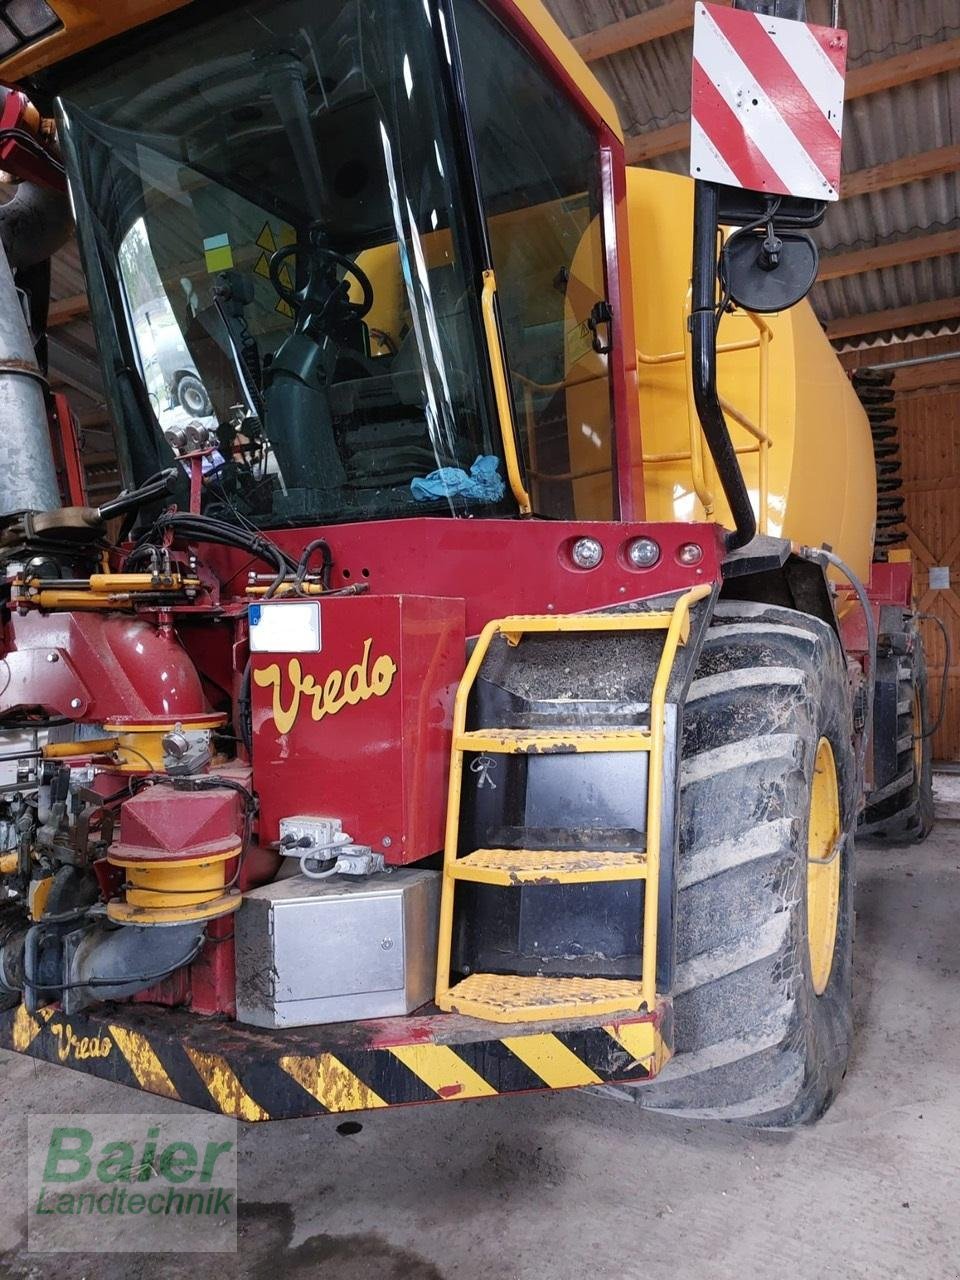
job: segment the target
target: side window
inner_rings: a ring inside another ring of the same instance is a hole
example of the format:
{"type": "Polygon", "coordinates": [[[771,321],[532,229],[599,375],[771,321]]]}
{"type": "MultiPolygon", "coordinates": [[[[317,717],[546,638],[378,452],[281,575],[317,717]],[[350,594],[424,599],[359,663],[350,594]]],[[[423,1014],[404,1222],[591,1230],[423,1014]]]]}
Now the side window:
{"type": "MultiPolygon", "coordinates": [[[[606,294],[597,142],[578,112],[497,21],[474,0],[459,0],[456,7],[467,94],[511,376],[514,408],[535,512],[559,518],[610,519],[614,514],[611,394],[607,354],[595,351],[589,320],[603,317],[606,294]],[[483,57],[466,56],[466,52],[483,48],[483,57]]],[[[610,328],[602,323],[599,332],[603,338],[610,328]]]]}

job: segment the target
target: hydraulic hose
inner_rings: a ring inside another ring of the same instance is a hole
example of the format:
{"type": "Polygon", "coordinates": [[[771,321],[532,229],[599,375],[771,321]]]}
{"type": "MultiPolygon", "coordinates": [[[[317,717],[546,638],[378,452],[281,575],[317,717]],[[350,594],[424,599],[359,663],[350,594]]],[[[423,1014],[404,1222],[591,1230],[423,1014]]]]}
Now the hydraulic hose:
{"type": "Polygon", "coordinates": [[[875,689],[878,633],[877,626],[865,587],[853,570],[836,554],[824,548],[817,549],[794,543],[791,549],[797,556],[823,567],[829,564],[843,574],[853,589],[864,614],[868,640],[868,659],[869,663],[868,692],[862,737],[857,763],[858,778],[862,787],[867,750],[872,732],[875,689]]]}
{"type": "Polygon", "coordinates": [[[143,536],[137,546],[146,545],[158,530],[167,529],[182,537],[238,548],[258,557],[276,570],[276,576],[265,594],[265,598],[271,598],[288,575],[296,575],[298,564],[275,543],[265,537],[206,516],[183,512],[168,512],[160,516],[149,533],[143,536]]]}
{"type": "Polygon", "coordinates": [[[917,615],[918,619],[933,622],[939,629],[943,638],[945,649],[943,674],[941,682],[939,707],[937,717],[933,725],[929,729],[918,734],[914,734],[914,740],[924,740],[934,735],[941,727],[945,714],[947,697],[949,673],[952,662],[952,646],[948,630],[942,620],[934,614],[922,613],[917,615]]]}

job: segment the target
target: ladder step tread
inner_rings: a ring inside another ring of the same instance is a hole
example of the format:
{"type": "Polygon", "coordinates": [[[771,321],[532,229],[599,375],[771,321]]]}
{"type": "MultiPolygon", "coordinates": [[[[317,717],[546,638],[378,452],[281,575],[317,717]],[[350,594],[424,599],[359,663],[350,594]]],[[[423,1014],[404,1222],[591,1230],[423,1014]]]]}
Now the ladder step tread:
{"type": "Polygon", "coordinates": [[[528,626],[532,629],[548,628],[557,630],[569,628],[572,622],[574,629],[608,628],[613,624],[627,629],[639,627],[668,627],[672,618],[672,612],[661,610],[637,610],[632,612],[597,612],[581,614],[512,615],[499,620],[498,624],[501,629],[507,631],[528,626]]]}
{"type": "Polygon", "coordinates": [[[639,1010],[643,1005],[641,985],[638,981],[596,978],[501,975],[479,973],[468,976],[437,1000],[440,1009],[497,1022],[514,1022],[569,1018],[639,1010]]]}
{"type": "Polygon", "coordinates": [[[540,729],[490,728],[465,732],[455,738],[454,745],[457,750],[506,754],[533,754],[597,752],[650,751],[652,737],[646,728],[627,729],[617,728],[571,728],[540,729]]]}
{"type": "Polygon", "coordinates": [[[502,885],[602,882],[643,879],[646,875],[646,854],[638,851],[583,851],[479,849],[455,861],[448,870],[455,879],[502,885]]]}

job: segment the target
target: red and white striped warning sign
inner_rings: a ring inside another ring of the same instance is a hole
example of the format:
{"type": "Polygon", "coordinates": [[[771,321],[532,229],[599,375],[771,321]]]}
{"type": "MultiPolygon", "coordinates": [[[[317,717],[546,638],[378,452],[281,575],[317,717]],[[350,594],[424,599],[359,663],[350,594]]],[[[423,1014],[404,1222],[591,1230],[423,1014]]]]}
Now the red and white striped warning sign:
{"type": "Polygon", "coordinates": [[[691,128],[691,173],[693,177],[753,190],[823,200],[839,199],[841,138],[847,35],[843,30],[766,16],[698,1],[695,8],[691,128]]]}

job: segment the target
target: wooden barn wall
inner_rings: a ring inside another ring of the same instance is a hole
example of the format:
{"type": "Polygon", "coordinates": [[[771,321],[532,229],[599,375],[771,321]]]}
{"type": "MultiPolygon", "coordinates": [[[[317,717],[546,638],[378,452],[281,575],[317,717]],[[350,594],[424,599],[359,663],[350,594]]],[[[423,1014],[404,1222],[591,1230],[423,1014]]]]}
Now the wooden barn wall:
{"type": "MultiPolygon", "coordinates": [[[[847,369],[937,354],[951,356],[946,360],[899,370],[894,380],[896,420],[899,430],[908,545],[913,553],[917,601],[921,612],[933,614],[944,622],[951,640],[952,658],[948,681],[946,709],[942,725],[932,739],[934,760],[960,761],[960,353],[960,336],[948,336],[845,354],[841,359],[847,369]],[[930,589],[929,567],[946,565],[950,570],[950,588],[930,589]]],[[[939,628],[929,621],[921,623],[928,658],[931,708],[936,715],[942,682],[944,647],[939,628]]]]}

